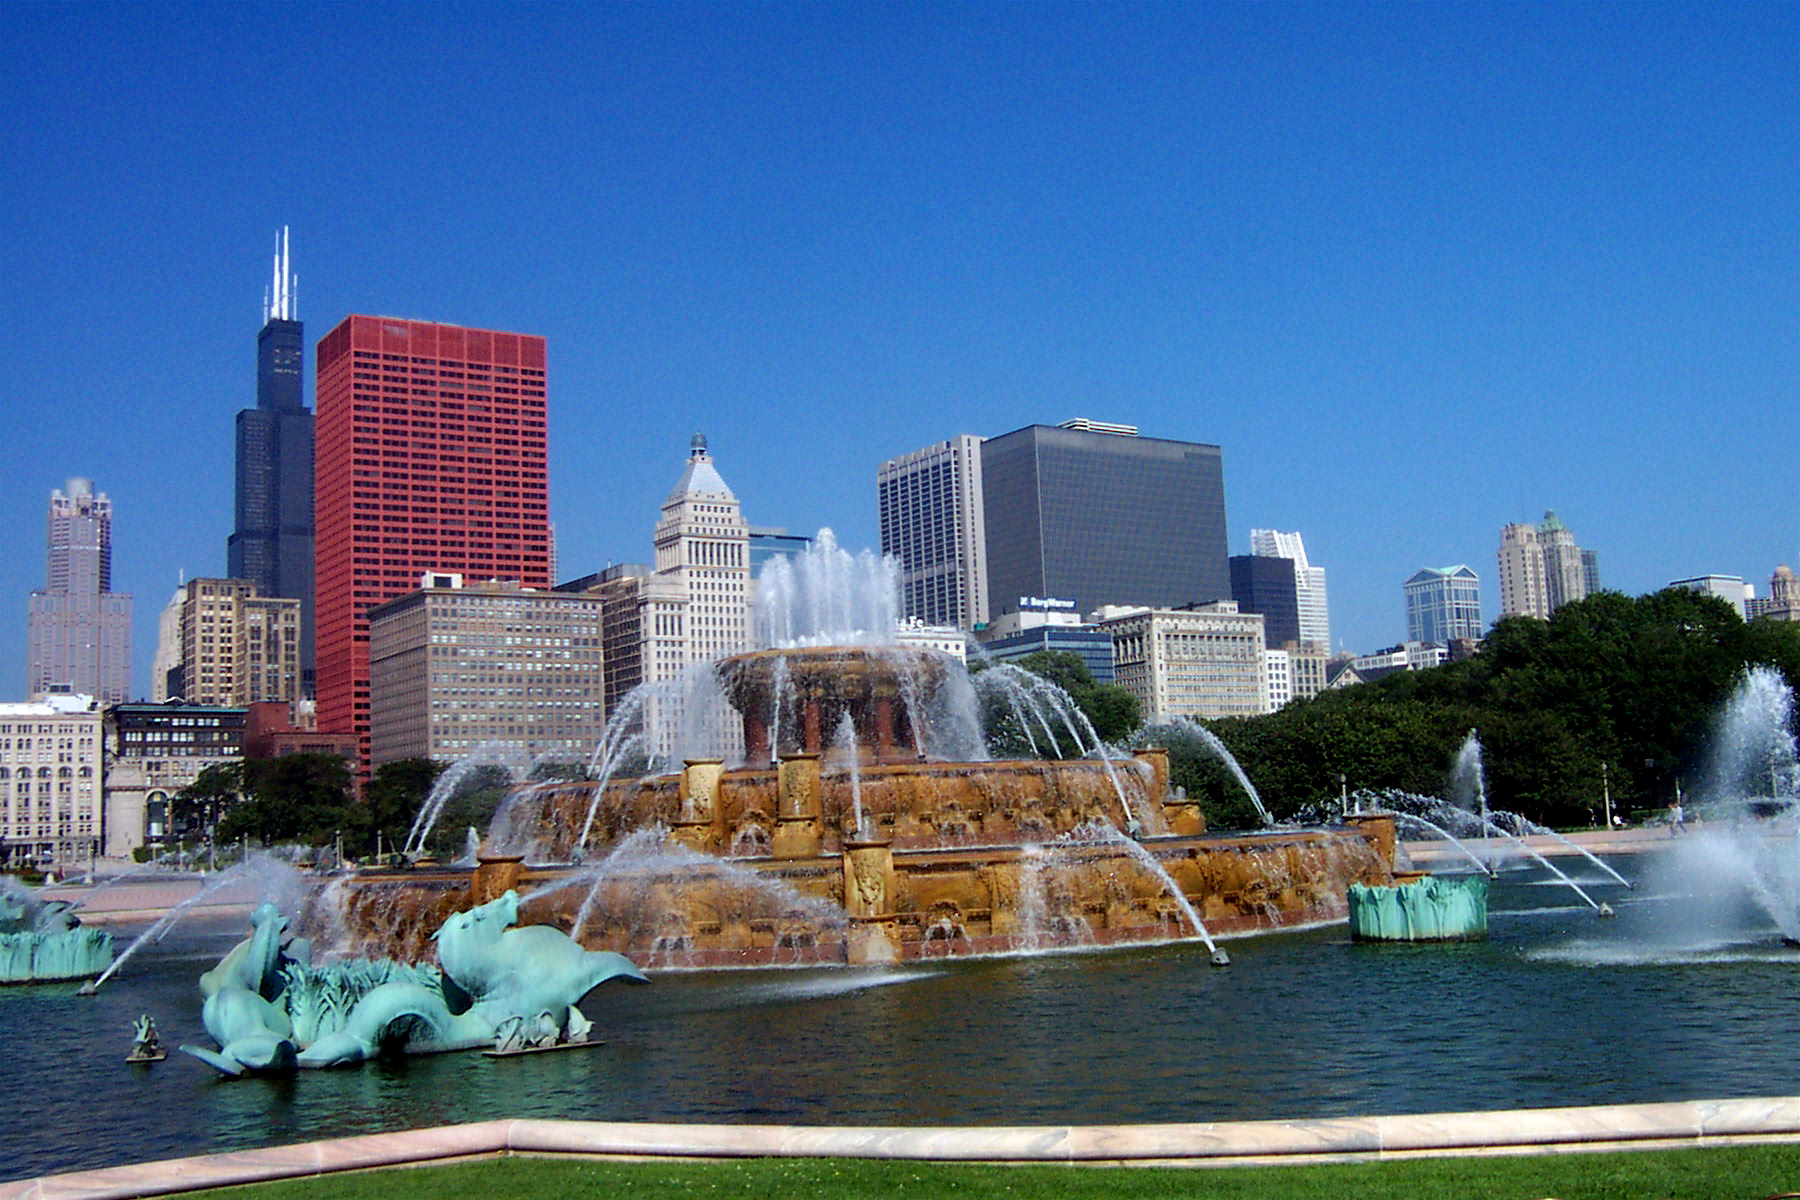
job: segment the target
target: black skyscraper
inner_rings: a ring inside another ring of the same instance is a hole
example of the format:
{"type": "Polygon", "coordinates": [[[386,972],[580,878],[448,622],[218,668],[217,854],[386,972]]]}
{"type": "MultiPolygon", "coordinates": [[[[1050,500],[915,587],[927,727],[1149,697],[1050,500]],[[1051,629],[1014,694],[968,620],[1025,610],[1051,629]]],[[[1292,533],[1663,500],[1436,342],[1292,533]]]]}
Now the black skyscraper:
{"type": "Polygon", "coordinates": [[[284,228],[277,247],[273,283],[258,344],[257,407],[236,414],[235,530],[228,540],[228,574],[254,581],[265,596],[298,598],[302,601],[301,661],[309,695],[314,661],[314,414],[305,405],[302,373],[304,356],[302,323],[295,318],[293,277],[289,271],[287,232],[284,228]]]}
{"type": "Polygon", "coordinates": [[[1291,643],[1300,641],[1300,621],[1296,569],[1293,559],[1244,555],[1229,558],[1233,598],[1242,612],[1264,615],[1265,645],[1272,649],[1279,649],[1291,643]]]}
{"type": "Polygon", "coordinates": [[[1165,607],[1230,598],[1221,449],[1217,446],[1141,437],[1124,427],[1072,421],[1062,426],[1034,425],[982,442],[983,505],[990,608],[995,616],[1016,609],[1024,596],[1073,600],[1083,612],[1107,603],[1165,607]]]}

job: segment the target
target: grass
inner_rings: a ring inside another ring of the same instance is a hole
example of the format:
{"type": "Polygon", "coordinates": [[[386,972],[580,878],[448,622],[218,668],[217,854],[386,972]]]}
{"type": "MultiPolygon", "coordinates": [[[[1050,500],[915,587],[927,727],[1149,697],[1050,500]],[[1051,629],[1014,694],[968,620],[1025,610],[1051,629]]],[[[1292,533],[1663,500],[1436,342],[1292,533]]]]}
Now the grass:
{"type": "Polygon", "coordinates": [[[495,1200],[592,1197],[662,1200],[901,1197],[970,1200],[1162,1200],[1179,1197],[1309,1200],[1411,1200],[1418,1197],[1454,1197],[1460,1200],[1753,1200],[1800,1191],[1800,1145],[1774,1145],[1516,1157],[1448,1158],[1353,1164],[1188,1169],[973,1165],[859,1160],[771,1159],[695,1162],[621,1162],[509,1157],[461,1165],[335,1175],[208,1192],[208,1200],[397,1200],[450,1195],[495,1200]]]}

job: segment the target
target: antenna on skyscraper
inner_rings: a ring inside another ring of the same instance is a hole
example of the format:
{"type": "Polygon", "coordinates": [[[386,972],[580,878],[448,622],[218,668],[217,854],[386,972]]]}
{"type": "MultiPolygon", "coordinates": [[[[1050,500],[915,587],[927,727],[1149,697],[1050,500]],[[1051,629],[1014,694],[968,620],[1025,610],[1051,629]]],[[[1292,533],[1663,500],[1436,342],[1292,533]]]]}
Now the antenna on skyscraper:
{"type": "Polygon", "coordinates": [[[278,232],[272,272],[272,283],[265,300],[265,324],[272,319],[292,320],[295,307],[295,294],[297,290],[297,277],[290,272],[289,229],[285,226],[278,232]]]}

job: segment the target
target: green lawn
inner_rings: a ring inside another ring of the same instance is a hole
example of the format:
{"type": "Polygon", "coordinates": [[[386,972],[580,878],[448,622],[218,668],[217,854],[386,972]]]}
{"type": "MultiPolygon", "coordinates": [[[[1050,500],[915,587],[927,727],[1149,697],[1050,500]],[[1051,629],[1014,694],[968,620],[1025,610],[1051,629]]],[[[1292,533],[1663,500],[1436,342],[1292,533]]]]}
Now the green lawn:
{"type": "Polygon", "coordinates": [[[1406,1200],[1418,1197],[1523,1200],[1755,1200],[1800,1191],[1800,1146],[1787,1145],[1518,1157],[1454,1158],[1368,1164],[1176,1169],[966,1165],[856,1160],[769,1160],[623,1163],[507,1157],[473,1164],[339,1175],[221,1190],[207,1196],[265,1200],[393,1200],[446,1196],[496,1200],[560,1200],[586,1196],[640,1200],[698,1200],[703,1197],[766,1198],[956,1197],[1019,1200],[1159,1200],[1170,1197],[1245,1198],[1296,1200],[1406,1200]]]}

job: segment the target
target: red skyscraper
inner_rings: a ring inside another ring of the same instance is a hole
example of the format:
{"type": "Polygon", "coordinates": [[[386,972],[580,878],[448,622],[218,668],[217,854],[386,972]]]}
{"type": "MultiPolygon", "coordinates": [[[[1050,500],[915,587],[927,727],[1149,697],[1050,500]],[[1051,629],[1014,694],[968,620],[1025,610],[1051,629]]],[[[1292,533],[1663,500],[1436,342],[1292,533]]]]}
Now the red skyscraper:
{"type": "Polygon", "coordinates": [[[368,612],[374,605],[417,589],[426,571],[459,572],[470,580],[498,579],[547,589],[552,583],[547,478],[546,341],[541,337],[353,314],[318,343],[316,374],[316,579],[318,716],[321,730],[359,735],[364,763],[368,761],[369,703],[368,612]]]}

